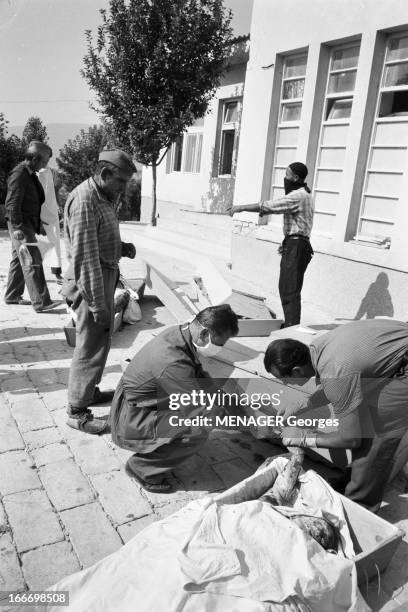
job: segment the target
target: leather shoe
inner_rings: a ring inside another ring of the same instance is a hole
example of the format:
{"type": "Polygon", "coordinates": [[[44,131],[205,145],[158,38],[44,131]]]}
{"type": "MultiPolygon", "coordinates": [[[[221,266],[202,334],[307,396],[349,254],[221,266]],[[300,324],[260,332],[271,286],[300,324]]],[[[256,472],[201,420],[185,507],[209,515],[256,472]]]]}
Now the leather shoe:
{"type": "Polygon", "coordinates": [[[60,306],[62,302],[60,301],[51,301],[50,303],[38,308],[35,308],[35,311],[39,313],[42,312],[46,312],[55,308],[58,306],[60,306]]]}
{"type": "Polygon", "coordinates": [[[85,413],[78,416],[69,416],[67,420],[67,425],[73,428],[86,433],[98,435],[104,432],[107,427],[108,423],[104,420],[96,418],[90,413],[85,413]]]}
{"type": "Polygon", "coordinates": [[[125,465],[125,471],[129,477],[135,480],[139,484],[146,490],[150,492],[159,493],[170,493],[173,489],[172,485],[165,477],[155,482],[143,479],[133,471],[129,463],[130,460],[128,460],[125,465]]]}
{"type": "Polygon", "coordinates": [[[91,405],[103,404],[106,403],[111,402],[114,396],[114,391],[102,391],[98,388],[100,387],[95,387],[94,395],[93,400],[88,404],[91,405]]]}

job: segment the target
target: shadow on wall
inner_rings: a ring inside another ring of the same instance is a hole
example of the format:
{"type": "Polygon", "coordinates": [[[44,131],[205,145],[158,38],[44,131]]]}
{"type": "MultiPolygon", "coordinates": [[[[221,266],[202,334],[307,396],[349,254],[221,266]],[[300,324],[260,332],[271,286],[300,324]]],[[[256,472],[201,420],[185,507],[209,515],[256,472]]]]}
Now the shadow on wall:
{"type": "Polygon", "coordinates": [[[356,320],[361,320],[365,314],[367,319],[372,319],[378,316],[387,316],[392,317],[394,314],[394,309],[391,296],[388,290],[389,284],[389,279],[386,273],[382,272],[377,275],[376,281],[371,284],[362,300],[359,308],[354,318],[356,320]]]}

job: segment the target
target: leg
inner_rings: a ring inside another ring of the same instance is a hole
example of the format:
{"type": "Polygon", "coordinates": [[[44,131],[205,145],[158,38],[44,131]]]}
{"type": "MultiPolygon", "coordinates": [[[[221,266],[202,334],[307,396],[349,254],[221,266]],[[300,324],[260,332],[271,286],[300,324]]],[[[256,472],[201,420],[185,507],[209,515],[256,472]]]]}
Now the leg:
{"type": "MultiPolygon", "coordinates": [[[[12,235],[12,230],[9,223],[9,229],[12,241],[13,247],[19,259],[20,265],[26,286],[34,309],[38,310],[50,304],[51,300],[46,283],[42,263],[42,257],[39,249],[35,246],[27,246],[33,262],[29,263],[24,263],[19,255],[19,249],[22,243],[14,239],[12,235]]],[[[35,235],[35,231],[32,226],[26,225],[22,228],[27,242],[32,243],[37,242],[35,235]]],[[[16,263],[13,270],[17,269],[16,263]]],[[[19,273],[17,271],[17,278],[19,273]]]]}
{"type": "Polygon", "coordinates": [[[117,278],[117,270],[111,270],[103,268],[103,275],[105,291],[105,304],[110,314],[110,326],[105,330],[95,323],[93,316],[86,303],[83,299],[76,310],[77,317],[76,326],[76,344],[69,374],[68,393],[69,415],[82,412],[92,403],[96,385],[100,382],[110,347],[114,314],[114,294],[117,278]]]}
{"type": "Polygon", "coordinates": [[[363,438],[361,447],[353,451],[350,482],[346,485],[345,495],[350,499],[366,507],[375,513],[380,507],[386,485],[393,467],[393,460],[395,452],[400,442],[400,437],[394,437],[396,434],[389,434],[384,436],[378,436],[374,438],[363,438]]]}
{"type": "Polygon", "coordinates": [[[20,299],[24,293],[25,285],[24,276],[16,248],[12,240],[12,258],[10,263],[7,286],[4,298],[6,302],[14,302],[20,299]]]}
{"type": "Polygon", "coordinates": [[[143,480],[150,482],[159,482],[173,470],[190,457],[196,455],[208,437],[189,438],[188,437],[176,439],[169,443],[161,445],[149,452],[143,453],[138,452],[131,456],[127,464],[130,471],[143,480]]]}
{"type": "Polygon", "coordinates": [[[303,284],[304,273],[311,259],[312,251],[310,244],[306,240],[286,238],[284,242],[281,262],[280,267],[279,290],[281,301],[285,319],[285,328],[300,323],[301,309],[301,291],[303,284]]]}

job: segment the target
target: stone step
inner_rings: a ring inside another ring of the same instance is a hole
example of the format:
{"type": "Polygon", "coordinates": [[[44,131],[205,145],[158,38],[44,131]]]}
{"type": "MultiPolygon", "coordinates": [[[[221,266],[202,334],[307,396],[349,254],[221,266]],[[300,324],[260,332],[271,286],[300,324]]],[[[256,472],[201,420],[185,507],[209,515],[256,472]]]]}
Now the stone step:
{"type": "Polygon", "coordinates": [[[231,229],[230,227],[227,231],[226,229],[202,225],[196,222],[185,222],[184,220],[165,218],[157,218],[157,228],[164,231],[173,233],[174,232],[185,235],[188,238],[197,238],[211,244],[222,244],[229,248],[232,240],[231,229]]]}
{"type": "Polygon", "coordinates": [[[179,247],[183,249],[208,256],[214,258],[220,258],[229,261],[231,252],[230,241],[216,242],[207,238],[193,236],[188,233],[177,231],[173,229],[166,229],[147,227],[145,231],[145,236],[160,241],[179,247]]]}

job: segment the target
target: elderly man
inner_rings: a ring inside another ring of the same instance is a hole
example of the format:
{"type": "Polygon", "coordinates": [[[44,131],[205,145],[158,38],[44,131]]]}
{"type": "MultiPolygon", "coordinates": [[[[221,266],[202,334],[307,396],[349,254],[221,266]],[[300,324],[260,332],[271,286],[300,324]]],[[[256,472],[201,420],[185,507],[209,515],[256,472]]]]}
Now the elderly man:
{"type": "Polygon", "coordinates": [[[91,434],[100,434],[106,427],[106,421],[94,418],[89,406],[96,403],[104,403],[113,398],[113,392],[101,392],[97,386],[101,379],[110,347],[114,316],[114,293],[119,274],[118,263],[122,256],[134,258],[136,251],[133,244],[121,242],[118,219],[115,212],[114,205],[136,169],[130,156],[121,150],[106,150],[101,152],[94,176],[86,180],[73,190],[66,201],[64,216],[66,247],[69,264],[62,289],[62,293],[74,312],[76,323],[76,344],[69,374],[68,393],[68,425],[72,427],[91,434]]]}
{"type": "Polygon", "coordinates": [[[117,387],[111,409],[111,419],[112,439],[118,446],[134,452],[126,464],[127,473],[149,491],[165,493],[172,488],[166,477],[170,471],[188,458],[197,453],[207,438],[207,432],[200,425],[194,426],[182,419],[208,414],[200,403],[187,402],[185,396],[179,411],[171,412],[170,398],[181,394],[193,397],[200,390],[214,390],[215,383],[201,365],[200,357],[211,357],[218,353],[229,339],[238,333],[238,318],[229,305],[220,305],[207,308],[200,312],[191,323],[169,327],[141,348],[131,361],[117,387]],[[170,419],[172,414],[177,422],[173,425],[170,419]]]}
{"type": "Polygon", "coordinates": [[[338,431],[316,434],[290,427],[285,428],[283,441],[286,446],[301,446],[331,448],[353,448],[350,479],[345,492],[349,498],[375,511],[379,508],[387,481],[393,467],[395,452],[408,428],[408,324],[390,319],[373,319],[345,324],[315,339],[309,347],[294,339],[275,340],[268,346],[264,360],[266,370],[285,382],[302,382],[315,376],[320,386],[307,402],[307,406],[311,411],[307,416],[313,416],[313,409],[331,403],[335,417],[339,419],[338,431]]]}
{"type": "Polygon", "coordinates": [[[49,146],[39,141],[32,141],[27,148],[24,161],[17,165],[12,171],[8,179],[8,187],[5,205],[9,231],[12,243],[12,257],[10,265],[6,292],[4,298],[6,304],[29,305],[29,301],[22,299],[26,284],[33,308],[37,312],[49,311],[60,303],[51,301],[46,283],[40,250],[36,245],[36,236],[41,230],[41,207],[45,200],[44,191],[38,178],[36,172],[46,167],[52,153],[49,146]]]}
{"type": "Polygon", "coordinates": [[[287,167],[284,182],[285,196],[271,201],[265,201],[255,204],[233,206],[230,211],[231,216],[244,211],[253,212],[259,212],[261,216],[272,214],[284,214],[284,239],[279,251],[282,255],[280,267],[279,290],[285,320],[283,327],[293,326],[300,323],[301,311],[301,293],[305,271],[313,255],[313,250],[310,243],[310,236],[313,224],[314,206],[309,187],[305,182],[308,172],[307,167],[302,162],[294,162],[287,167]]]}

